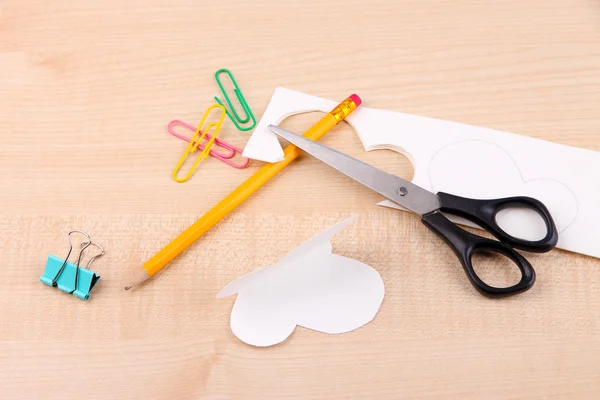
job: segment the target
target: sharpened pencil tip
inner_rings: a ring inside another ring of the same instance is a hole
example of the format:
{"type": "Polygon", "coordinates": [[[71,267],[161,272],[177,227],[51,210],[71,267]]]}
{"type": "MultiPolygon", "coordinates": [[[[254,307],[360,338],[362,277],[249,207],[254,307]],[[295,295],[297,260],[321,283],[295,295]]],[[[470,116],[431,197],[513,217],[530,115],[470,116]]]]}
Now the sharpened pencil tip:
{"type": "Polygon", "coordinates": [[[127,286],[125,286],[125,290],[129,290],[135,287],[136,288],[140,285],[144,283],[150,277],[146,271],[144,269],[140,269],[127,286]]]}

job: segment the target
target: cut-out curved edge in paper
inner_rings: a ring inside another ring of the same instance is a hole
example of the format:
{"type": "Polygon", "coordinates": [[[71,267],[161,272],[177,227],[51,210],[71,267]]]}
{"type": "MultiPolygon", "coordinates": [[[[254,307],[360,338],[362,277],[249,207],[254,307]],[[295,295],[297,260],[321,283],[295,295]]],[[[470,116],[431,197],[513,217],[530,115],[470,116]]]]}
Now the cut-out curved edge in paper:
{"type": "MultiPolygon", "coordinates": [[[[534,197],[545,203],[551,212],[560,231],[557,247],[563,249],[600,258],[600,152],[572,147],[512,133],[431,118],[365,107],[364,103],[345,120],[357,131],[365,150],[388,149],[401,153],[411,161],[414,167],[413,183],[431,191],[443,190],[457,195],[487,198],[523,195],[534,197]],[[493,174],[494,179],[484,179],[485,175],[478,170],[493,174]],[[498,166],[490,161],[495,158],[499,159],[498,166]],[[472,147],[479,152],[466,151],[472,147]]],[[[276,136],[266,128],[271,124],[277,124],[289,116],[305,112],[317,111],[328,112],[338,104],[334,101],[279,87],[275,90],[268,106],[244,150],[244,156],[269,162],[279,161],[284,154],[276,136]]],[[[526,237],[536,237],[540,226],[532,223],[537,217],[519,210],[510,210],[500,216],[498,221],[507,231],[526,237]]],[[[389,201],[382,201],[379,205],[401,209],[403,208],[389,201]]],[[[474,226],[471,222],[455,217],[450,218],[464,225],[474,226]]]]}
{"type": "MultiPolygon", "coordinates": [[[[433,192],[451,192],[460,191],[462,196],[474,198],[496,198],[514,196],[530,196],[542,201],[551,212],[559,233],[565,231],[577,218],[577,200],[571,190],[563,184],[555,180],[542,178],[525,181],[517,164],[505,150],[497,145],[482,141],[470,140],[449,145],[439,150],[434,156],[429,166],[430,182],[433,192]],[[469,163],[452,163],[455,158],[467,159],[469,163]],[[490,180],[494,185],[488,187],[490,180]]],[[[546,229],[542,220],[535,212],[522,209],[515,209],[505,213],[500,213],[497,218],[499,224],[510,233],[529,240],[538,240],[544,237],[546,229]]]]}
{"type": "Polygon", "coordinates": [[[237,294],[230,318],[231,329],[235,336],[247,344],[263,347],[280,343],[290,336],[297,326],[331,334],[338,334],[352,331],[368,323],[375,317],[383,300],[385,291],[383,281],[378,272],[368,265],[354,259],[333,254],[330,239],[337,233],[357,219],[352,217],[329,228],[300,245],[275,264],[267,266],[239,278],[226,286],[217,294],[217,298],[222,298],[237,294]]]}

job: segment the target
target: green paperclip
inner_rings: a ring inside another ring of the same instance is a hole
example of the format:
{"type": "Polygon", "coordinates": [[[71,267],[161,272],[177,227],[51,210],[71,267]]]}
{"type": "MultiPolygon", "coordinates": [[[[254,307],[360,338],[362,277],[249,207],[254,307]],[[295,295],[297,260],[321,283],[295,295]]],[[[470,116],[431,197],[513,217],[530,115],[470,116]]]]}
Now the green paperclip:
{"type": "Polygon", "coordinates": [[[220,89],[230,109],[227,109],[217,96],[214,97],[218,104],[226,108],[226,110],[227,114],[236,127],[241,131],[248,131],[252,129],[256,126],[256,119],[237,84],[232,74],[228,69],[222,68],[215,73],[215,78],[220,89]],[[220,80],[219,74],[226,73],[229,77],[234,86],[234,92],[241,106],[245,113],[245,118],[240,118],[235,109],[220,80]],[[248,123],[252,119],[252,125],[243,128],[240,124],[248,123]]]}

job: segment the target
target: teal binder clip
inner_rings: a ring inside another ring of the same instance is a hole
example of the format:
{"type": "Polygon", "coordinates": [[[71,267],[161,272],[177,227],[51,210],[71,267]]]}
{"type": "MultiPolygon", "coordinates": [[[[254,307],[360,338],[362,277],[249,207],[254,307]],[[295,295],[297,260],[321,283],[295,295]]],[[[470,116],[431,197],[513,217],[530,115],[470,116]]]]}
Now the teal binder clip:
{"type": "Polygon", "coordinates": [[[90,291],[101,277],[89,269],[92,263],[95,259],[104,255],[104,251],[103,247],[96,243],[91,241],[90,237],[87,233],[78,230],[74,230],[68,233],[70,248],[68,254],[64,260],[53,255],[49,255],[45,269],[40,281],[48,286],[55,287],[66,293],[72,294],[83,300],[88,300],[90,291]],[[73,244],[70,237],[74,233],[78,233],[85,236],[86,240],[81,243],[81,249],[76,264],[74,264],[68,261],[73,249],[73,244]],[[91,258],[88,262],[86,268],[80,267],[84,251],[90,246],[94,246],[100,249],[100,252],[91,258]]]}

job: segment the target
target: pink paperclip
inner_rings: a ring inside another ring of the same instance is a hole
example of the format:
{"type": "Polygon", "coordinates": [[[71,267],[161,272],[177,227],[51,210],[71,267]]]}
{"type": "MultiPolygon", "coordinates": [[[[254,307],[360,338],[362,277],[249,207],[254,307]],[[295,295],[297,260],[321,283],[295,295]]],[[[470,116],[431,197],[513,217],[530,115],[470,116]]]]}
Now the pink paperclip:
{"type": "MultiPolygon", "coordinates": [[[[194,132],[195,132],[196,128],[180,120],[172,120],[167,126],[169,133],[178,138],[184,140],[189,143],[191,139],[187,137],[176,132],[173,128],[174,125],[178,124],[194,132]]],[[[208,154],[221,159],[229,159],[235,156],[235,150],[230,146],[226,143],[217,138],[215,140],[215,144],[226,149],[230,151],[230,154],[225,154],[219,153],[211,149],[208,154]]],[[[205,138],[208,142],[212,137],[212,135],[206,133],[205,138]]],[[[198,149],[203,150],[205,146],[202,144],[198,144],[198,149]]]]}
{"type": "MultiPolygon", "coordinates": [[[[242,150],[217,138],[216,138],[214,144],[229,151],[228,154],[219,153],[213,150],[214,148],[209,151],[210,155],[235,168],[240,169],[247,168],[250,164],[251,160],[247,157],[245,162],[241,164],[237,164],[229,160],[234,157],[236,153],[242,154],[242,150]]],[[[178,119],[169,122],[167,126],[169,133],[174,136],[187,142],[191,142],[189,138],[174,131],[173,126],[178,124],[194,132],[197,128],[178,119]]],[[[210,140],[212,136],[210,134],[206,134],[204,139],[210,140]]],[[[198,146],[199,149],[204,149],[204,145],[200,144],[198,146]]]]}

